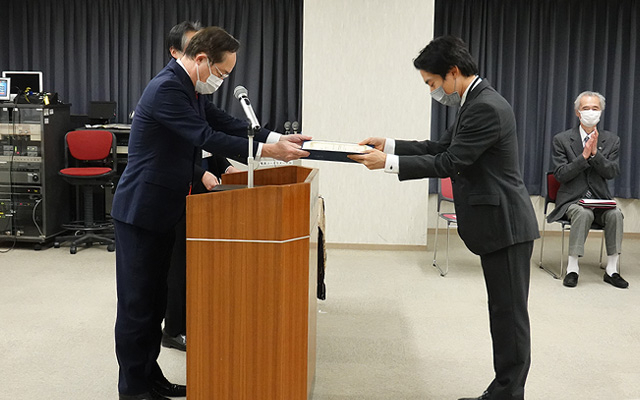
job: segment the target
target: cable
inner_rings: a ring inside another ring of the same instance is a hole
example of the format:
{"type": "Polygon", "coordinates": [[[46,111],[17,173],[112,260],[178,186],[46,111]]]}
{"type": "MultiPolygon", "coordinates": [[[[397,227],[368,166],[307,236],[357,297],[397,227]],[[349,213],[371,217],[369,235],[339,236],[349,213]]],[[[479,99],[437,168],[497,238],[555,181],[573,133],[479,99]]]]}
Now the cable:
{"type": "Polygon", "coordinates": [[[45,236],[41,229],[36,220],[36,210],[38,206],[42,201],[42,198],[41,198],[37,200],[36,203],[33,208],[32,213],[32,218],[33,222],[37,229],[40,235],[43,237],[45,236]]]}
{"type": "MultiPolygon", "coordinates": [[[[0,254],[4,253],[8,253],[10,251],[14,249],[17,242],[17,237],[14,236],[13,238],[13,242],[12,242],[11,246],[6,249],[0,249],[0,254]]],[[[0,245],[4,242],[0,241],[0,245]]]]}

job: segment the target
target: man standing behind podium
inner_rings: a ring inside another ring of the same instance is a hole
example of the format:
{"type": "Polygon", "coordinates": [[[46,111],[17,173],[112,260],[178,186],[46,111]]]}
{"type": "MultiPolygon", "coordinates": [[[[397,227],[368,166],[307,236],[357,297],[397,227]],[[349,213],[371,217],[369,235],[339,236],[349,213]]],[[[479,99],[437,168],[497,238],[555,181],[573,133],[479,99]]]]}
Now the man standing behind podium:
{"type": "MultiPolygon", "coordinates": [[[[177,61],[172,60],[146,87],[137,106],[131,129],[129,144],[128,164],[119,182],[112,208],[116,237],[116,276],[118,303],[115,330],[116,354],[120,367],[118,387],[120,399],[162,399],[185,396],[187,387],[170,383],[164,376],[157,362],[162,335],[161,324],[165,312],[167,296],[167,275],[175,234],[175,226],[185,210],[185,199],[193,182],[193,168],[201,148],[216,154],[241,160],[248,156],[247,122],[236,119],[215,107],[202,94],[212,94],[235,67],[239,42],[220,27],[209,27],[201,30],[192,38],[182,58],[177,61]]],[[[311,138],[301,135],[282,136],[263,130],[256,135],[255,154],[287,161],[307,156],[307,152],[300,150],[300,142],[311,138]]]]}
{"type": "Polygon", "coordinates": [[[530,276],[530,260],[534,239],[539,237],[538,227],[531,201],[522,180],[519,165],[515,118],[510,104],[487,83],[477,75],[479,69],[461,39],[450,36],[435,38],[414,61],[414,65],[431,91],[432,98],[446,106],[461,106],[455,121],[439,141],[408,141],[379,138],[369,138],[360,143],[373,145],[375,149],[365,155],[349,157],[364,164],[370,169],[379,169],[398,174],[400,180],[434,177],[440,178],[451,177],[453,187],[459,234],[469,249],[480,256],[488,295],[489,310],[495,377],[486,390],[478,399],[524,399],[524,386],[530,364],[530,330],[528,312],[528,296],[530,276]]]}
{"type": "MultiPolygon", "coordinates": [[[[168,277],[168,286],[167,307],[165,315],[162,343],[164,347],[174,348],[186,352],[186,217],[184,214],[176,225],[176,237],[168,277]]],[[[229,163],[226,158],[210,154],[206,159],[203,150],[203,165],[207,165],[206,169],[197,162],[194,166],[194,183],[191,194],[204,193],[219,184],[218,177],[227,172],[240,172],[229,163]]],[[[167,46],[172,58],[177,60],[184,56],[184,50],[195,33],[202,28],[197,22],[184,21],[172,27],[167,38],[167,46]]]]}

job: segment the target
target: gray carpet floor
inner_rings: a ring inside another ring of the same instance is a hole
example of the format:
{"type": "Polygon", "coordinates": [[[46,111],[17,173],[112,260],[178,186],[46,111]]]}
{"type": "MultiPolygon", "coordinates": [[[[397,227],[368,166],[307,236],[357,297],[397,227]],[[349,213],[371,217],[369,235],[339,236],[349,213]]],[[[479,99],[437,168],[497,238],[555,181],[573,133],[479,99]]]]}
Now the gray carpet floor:
{"type": "MultiPolygon", "coordinates": [[[[449,274],[442,278],[431,265],[432,251],[409,251],[329,249],[327,264],[327,300],[319,302],[317,364],[313,400],[455,399],[480,394],[493,377],[485,289],[478,257],[471,254],[456,236],[451,241],[449,274]]],[[[66,248],[35,251],[24,245],[0,255],[0,374],[3,378],[0,399],[116,399],[117,365],[114,354],[113,331],[115,312],[114,254],[99,247],[84,249],[71,256],[66,248]]],[[[579,287],[569,289],[537,267],[540,243],[536,243],[532,265],[530,304],[532,332],[532,364],[526,388],[526,399],[640,399],[640,269],[640,238],[625,238],[621,274],[631,283],[628,290],[616,289],[602,281],[603,271],[598,268],[599,237],[588,239],[588,251],[581,263],[579,287]]],[[[160,363],[169,380],[185,383],[185,353],[162,348],[160,363]]],[[[545,261],[550,264],[559,263],[559,237],[555,237],[545,243],[545,261]]],[[[6,251],[6,242],[1,242],[0,249],[6,251]]]]}

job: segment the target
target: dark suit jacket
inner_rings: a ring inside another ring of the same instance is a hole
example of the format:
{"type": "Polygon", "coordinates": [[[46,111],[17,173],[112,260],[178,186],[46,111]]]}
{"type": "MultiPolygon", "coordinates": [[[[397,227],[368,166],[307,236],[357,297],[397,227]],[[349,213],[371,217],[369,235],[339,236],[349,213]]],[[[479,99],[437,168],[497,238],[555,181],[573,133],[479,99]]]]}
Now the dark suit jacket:
{"type": "MultiPolygon", "coordinates": [[[[117,220],[149,230],[164,232],[171,230],[184,212],[185,198],[189,191],[189,184],[202,178],[194,175],[194,164],[200,164],[201,148],[218,155],[244,161],[248,155],[247,122],[232,117],[214,105],[203,96],[197,96],[192,82],[185,70],[172,59],[150,82],[144,91],[135,110],[128,146],[128,164],[119,181],[112,205],[112,216],[117,220]]],[[[264,129],[255,137],[254,155],[260,141],[265,142],[269,132],[264,129]]]]}
{"type": "Polygon", "coordinates": [[[553,155],[554,175],[561,184],[556,197],[556,207],[547,217],[548,222],[556,221],[564,216],[570,204],[575,203],[584,197],[588,188],[593,193],[593,198],[610,199],[612,198],[606,181],[619,175],[619,149],[620,141],[619,137],[608,131],[599,131],[598,142],[598,150],[593,158],[586,160],[582,155],[583,143],[578,127],[562,132],[554,136],[553,143],[553,155]]]}
{"type": "Polygon", "coordinates": [[[395,153],[399,155],[399,180],[433,177],[451,177],[460,236],[471,251],[480,255],[487,254],[515,244],[533,240],[539,237],[539,230],[529,195],[522,180],[519,165],[515,118],[510,105],[484,79],[468,94],[465,102],[458,114],[455,122],[447,131],[440,141],[397,141],[395,153]]]}

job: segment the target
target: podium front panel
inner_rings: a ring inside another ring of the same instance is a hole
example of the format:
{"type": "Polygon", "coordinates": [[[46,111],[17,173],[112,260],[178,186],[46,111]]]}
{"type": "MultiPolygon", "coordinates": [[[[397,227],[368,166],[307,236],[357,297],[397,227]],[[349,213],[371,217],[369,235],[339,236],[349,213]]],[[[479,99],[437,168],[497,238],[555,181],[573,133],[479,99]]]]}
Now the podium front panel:
{"type": "MultiPolygon", "coordinates": [[[[317,225],[312,217],[318,213],[310,197],[317,192],[317,182],[288,183],[290,179],[304,180],[310,170],[298,167],[303,170],[280,171],[278,176],[285,176],[286,184],[191,196],[187,200],[187,336],[189,340],[187,351],[187,388],[189,400],[264,400],[279,399],[284,400],[309,399],[315,372],[316,262],[315,249],[309,248],[316,246],[317,225]]],[[[265,176],[266,180],[276,181],[283,178],[265,176]]]]}

